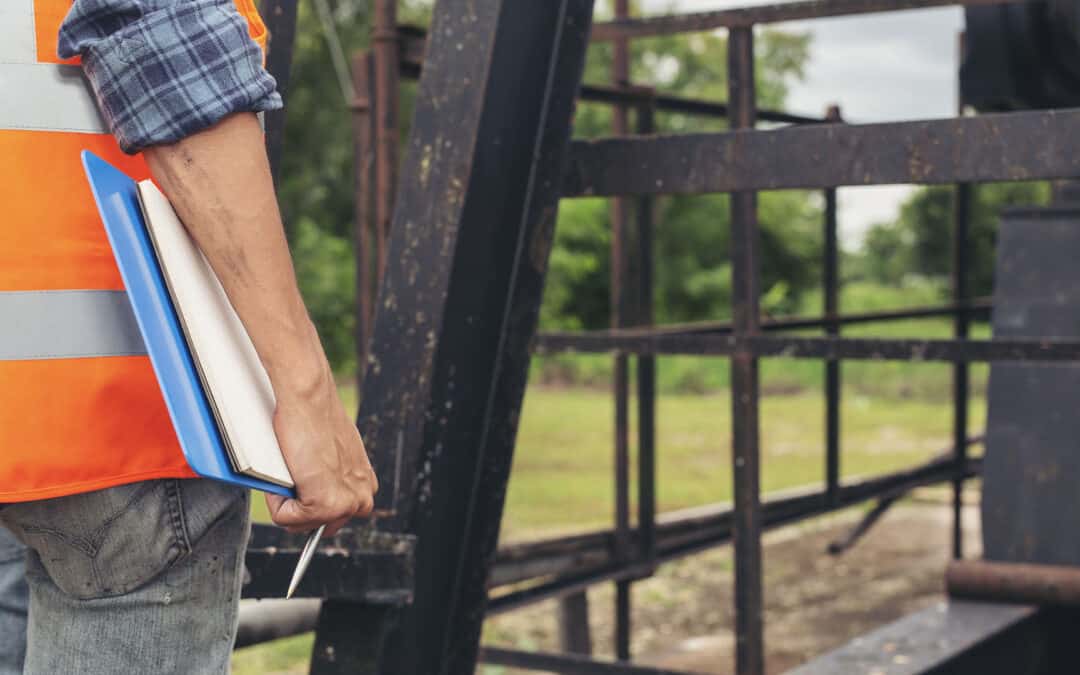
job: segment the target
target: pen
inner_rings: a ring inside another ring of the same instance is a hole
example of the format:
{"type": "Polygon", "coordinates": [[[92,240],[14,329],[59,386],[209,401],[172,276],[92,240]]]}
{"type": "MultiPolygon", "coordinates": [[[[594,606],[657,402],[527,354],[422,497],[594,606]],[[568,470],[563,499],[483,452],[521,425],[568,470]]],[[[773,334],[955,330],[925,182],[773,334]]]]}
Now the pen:
{"type": "Polygon", "coordinates": [[[320,539],[326,528],[325,523],[311,534],[301,553],[286,595],[286,600],[291,598],[310,564],[318,545],[320,539]]]}
{"type": "MultiPolygon", "coordinates": [[[[301,553],[286,595],[286,600],[291,598],[303,577],[317,549],[318,543],[326,528],[325,524],[311,534],[301,553]]],[[[395,510],[388,510],[376,509],[369,516],[373,518],[390,516],[394,515],[395,510]]]]}

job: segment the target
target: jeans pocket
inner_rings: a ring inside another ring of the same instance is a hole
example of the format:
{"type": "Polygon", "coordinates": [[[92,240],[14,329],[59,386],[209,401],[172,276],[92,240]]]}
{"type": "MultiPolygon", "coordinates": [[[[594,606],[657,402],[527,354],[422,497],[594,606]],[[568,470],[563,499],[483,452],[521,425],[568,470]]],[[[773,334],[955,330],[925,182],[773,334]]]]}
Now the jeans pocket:
{"type": "Polygon", "coordinates": [[[142,482],[66,497],[10,505],[0,513],[0,517],[32,551],[28,564],[28,574],[45,573],[61,591],[77,599],[87,600],[127,594],[148,583],[192,551],[184,519],[180,481],[169,479],[142,482]]]}

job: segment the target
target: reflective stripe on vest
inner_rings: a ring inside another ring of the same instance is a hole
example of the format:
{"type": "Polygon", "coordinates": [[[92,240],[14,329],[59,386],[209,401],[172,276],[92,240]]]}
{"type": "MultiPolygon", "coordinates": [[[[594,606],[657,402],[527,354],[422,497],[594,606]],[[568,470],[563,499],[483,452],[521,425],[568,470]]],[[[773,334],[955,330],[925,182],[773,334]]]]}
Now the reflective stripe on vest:
{"type": "Polygon", "coordinates": [[[0,5],[0,63],[33,63],[37,61],[36,51],[36,42],[33,0],[4,0],[0,5]]]}
{"type": "Polygon", "coordinates": [[[42,292],[0,292],[0,316],[4,317],[5,327],[0,333],[0,360],[32,360],[145,355],[146,351],[126,293],[122,291],[46,291],[42,292]]]}
{"type": "Polygon", "coordinates": [[[0,92],[17,92],[17,94],[0,96],[0,129],[21,130],[62,131],[91,134],[104,134],[108,131],[101,117],[91,90],[79,66],[52,64],[0,63],[0,92]]]}

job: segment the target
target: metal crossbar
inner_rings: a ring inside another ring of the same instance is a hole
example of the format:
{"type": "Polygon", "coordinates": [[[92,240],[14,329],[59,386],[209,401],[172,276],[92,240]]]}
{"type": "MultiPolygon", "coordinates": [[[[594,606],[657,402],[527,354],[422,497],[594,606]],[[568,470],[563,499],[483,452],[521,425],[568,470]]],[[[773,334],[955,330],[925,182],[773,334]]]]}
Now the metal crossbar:
{"type": "Polygon", "coordinates": [[[1032,180],[1080,176],[1080,139],[1074,130],[1080,126],[1080,110],[1052,110],[982,115],[968,118],[858,125],[830,124],[795,126],[769,130],[742,130],[720,133],[601,139],[573,142],[563,197],[657,194],[696,194],[761,190],[811,189],[891,184],[930,184],[1032,180]]]}
{"type": "MultiPolygon", "coordinates": [[[[723,28],[735,28],[800,20],[924,9],[939,7],[992,5],[1017,2],[1017,0],[806,0],[793,2],[666,16],[619,20],[595,24],[591,39],[599,41],[701,32],[723,28]]],[[[1036,2],[1041,0],[1018,0],[1020,2],[1036,2]]]]}

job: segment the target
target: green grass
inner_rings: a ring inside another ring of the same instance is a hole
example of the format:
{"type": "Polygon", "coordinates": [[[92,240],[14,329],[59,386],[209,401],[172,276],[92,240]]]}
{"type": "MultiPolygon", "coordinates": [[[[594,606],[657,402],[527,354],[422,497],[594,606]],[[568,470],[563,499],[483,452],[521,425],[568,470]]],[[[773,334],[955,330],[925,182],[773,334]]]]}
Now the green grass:
{"type": "Polygon", "coordinates": [[[232,675],[302,675],[307,673],[314,641],[313,634],[306,634],[276,641],[272,643],[237,650],[232,657],[232,675]]]}
{"type": "MultiPolygon", "coordinates": [[[[504,540],[526,538],[539,533],[608,524],[613,520],[613,419],[611,395],[600,391],[532,389],[527,393],[502,529],[504,540]]],[[[661,511],[731,500],[731,449],[730,398],[725,392],[711,395],[666,395],[659,398],[657,413],[657,499],[661,511]]],[[[929,459],[949,444],[951,405],[910,398],[875,397],[853,394],[846,396],[842,410],[842,467],[844,476],[866,475],[890,471],[929,459]]],[[[823,482],[824,471],[824,399],[819,393],[765,397],[761,410],[763,455],[762,484],[764,492],[823,482]]],[[[985,406],[976,398],[971,407],[972,428],[981,428],[985,406]]],[[[637,426],[632,416],[632,439],[637,426]]]]}
{"type": "MultiPolygon", "coordinates": [[[[843,365],[845,383],[853,393],[891,397],[919,396],[938,401],[947,400],[951,392],[950,369],[944,366],[891,362],[849,361],[843,365]]],[[[843,312],[866,312],[941,305],[945,296],[937,284],[914,280],[904,287],[891,287],[863,282],[848,283],[843,288],[840,305],[843,312]]],[[[726,390],[729,380],[728,361],[724,358],[680,356],[659,358],[658,389],[665,394],[714,393],[726,390]]],[[[609,388],[612,380],[612,360],[609,354],[563,354],[534,357],[529,381],[539,384],[609,388]]],[[[790,393],[808,390],[821,391],[825,372],[819,361],[800,359],[770,359],[762,362],[762,389],[767,393],[790,393]]],[[[946,339],[952,337],[952,322],[945,317],[849,326],[842,331],[845,337],[946,339]]],[[[796,314],[805,317],[821,315],[821,293],[806,293],[796,314]]],[[[986,377],[986,365],[972,367],[973,391],[982,392],[986,377]]],[[[991,335],[987,324],[975,324],[972,330],[972,338],[985,339],[991,335]]],[[[820,335],[820,331],[800,331],[793,334],[820,335]]]]}
{"type": "MultiPolygon", "coordinates": [[[[504,542],[611,524],[613,516],[613,411],[611,394],[597,389],[530,387],[525,400],[502,528],[504,542]]],[[[725,390],[705,395],[664,394],[659,397],[657,414],[658,502],[663,511],[731,499],[730,442],[730,399],[725,390]]],[[[843,475],[867,475],[901,468],[930,458],[949,444],[951,407],[948,401],[895,395],[867,395],[851,384],[846,386],[842,415],[843,475]]],[[[762,482],[765,492],[822,482],[824,458],[824,399],[818,391],[806,389],[793,394],[766,396],[761,405],[763,463],[762,482]]],[[[233,671],[239,674],[305,672],[312,642],[309,635],[237,651],[233,671]]],[[[947,364],[904,364],[904,370],[895,375],[890,364],[865,363],[865,377],[884,379],[948,378],[947,364]]],[[[981,430],[985,417],[985,402],[977,396],[971,406],[971,428],[981,430]]],[[[783,366],[792,367],[793,361],[768,361],[765,371],[784,374],[783,366]]],[[[350,409],[355,406],[355,391],[346,386],[341,393],[350,409]]],[[[267,520],[262,499],[255,499],[255,517],[267,520]]]]}

